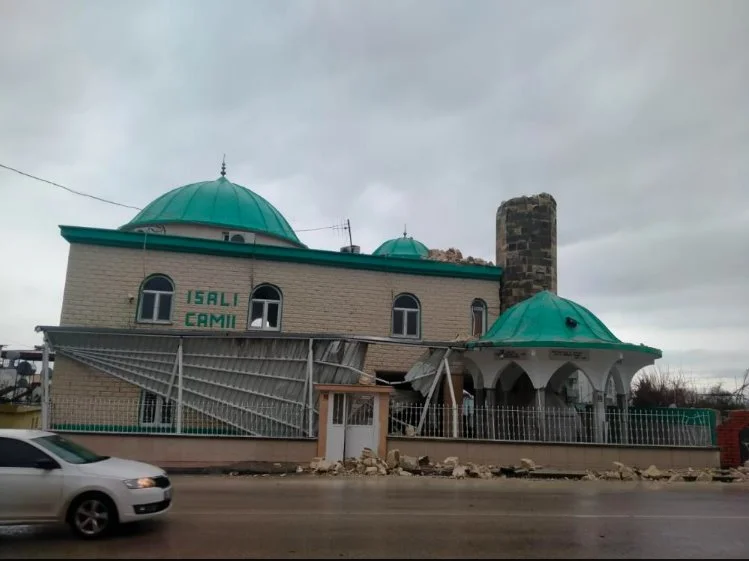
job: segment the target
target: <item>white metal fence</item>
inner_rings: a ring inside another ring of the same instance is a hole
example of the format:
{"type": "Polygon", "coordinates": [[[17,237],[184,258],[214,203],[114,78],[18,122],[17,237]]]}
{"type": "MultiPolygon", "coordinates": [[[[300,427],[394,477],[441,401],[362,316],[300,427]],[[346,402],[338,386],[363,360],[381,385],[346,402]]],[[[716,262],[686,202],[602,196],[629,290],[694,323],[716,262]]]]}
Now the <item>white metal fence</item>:
{"type": "Polygon", "coordinates": [[[145,394],[139,398],[71,397],[53,398],[50,404],[50,426],[51,430],[119,434],[180,434],[208,436],[237,436],[283,438],[298,438],[316,436],[316,412],[313,427],[313,434],[309,433],[309,410],[305,405],[285,402],[273,406],[250,404],[237,405],[210,400],[201,403],[199,411],[183,405],[181,412],[174,400],[167,400],[154,394],[145,394]]]}
{"type": "Polygon", "coordinates": [[[388,430],[390,436],[409,436],[427,438],[450,438],[505,441],[529,441],[534,442],[634,444],[656,446],[687,446],[706,447],[713,446],[713,433],[708,412],[686,416],[662,410],[643,411],[607,410],[603,422],[596,422],[596,417],[592,409],[514,407],[474,408],[468,411],[458,407],[436,405],[425,408],[421,405],[392,405],[388,430]]]}

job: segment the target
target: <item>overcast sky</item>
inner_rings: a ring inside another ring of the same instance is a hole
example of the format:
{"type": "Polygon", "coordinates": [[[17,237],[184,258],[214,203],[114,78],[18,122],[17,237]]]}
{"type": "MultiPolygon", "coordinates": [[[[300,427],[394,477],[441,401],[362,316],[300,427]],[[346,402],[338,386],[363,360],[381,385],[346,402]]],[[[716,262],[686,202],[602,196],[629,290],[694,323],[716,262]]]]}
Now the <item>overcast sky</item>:
{"type": "MultiPolygon", "coordinates": [[[[662,364],[694,376],[732,380],[749,365],[749,2],[744,0],[438,1],[123,1],[119,2],[0,0],[0,162],[87,192],[140,207],[175,186],[217,178],[223,153],[227,153],[228,177],[268,198],[297,229],[325,227],[351,219],[354,242],[367,252],[404,229],[433,248],[457,247],[465,253],[494,260],[496,206],[509,197],[546,191],[558,200],[559,294],[589,307],[622,339],[660,347],[666,352],[662,364]]],[[[59,235],[59,224],[118,228],[136,212],[92,201],[0,169],[0,190],[3,200],[0,342],[11,346],[39,344],[34,325],[58,323],[69,246],[59,235]]],[[[311,247],[337,249],[345,243],[340,231],[300,232],[301,239],[311,247]]]]}

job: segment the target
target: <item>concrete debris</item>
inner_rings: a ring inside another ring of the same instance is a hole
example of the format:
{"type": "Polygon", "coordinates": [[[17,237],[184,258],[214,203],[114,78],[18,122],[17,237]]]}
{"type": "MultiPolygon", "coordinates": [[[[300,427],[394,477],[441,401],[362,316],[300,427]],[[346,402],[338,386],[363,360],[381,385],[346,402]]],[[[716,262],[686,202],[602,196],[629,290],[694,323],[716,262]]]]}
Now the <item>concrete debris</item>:
{"type": "Polygon", "coordinates": [[[452,477],[458,479],[462,479],[466,477],[467,473],[467,468],[464,466],[460,465],[456,465],[453,470],[452,473],[452,477]]]}
{"type": "Polygon", "coordinates": [[[398,467],[400,463],[400,453],[398,449],[392,449],[388,451],[387,456],[386,463],[388,468],[392,470],[398,467]]]}
{"type": "Polygon", "coordinates": [[[646,470],[641,473],[642,477],[647,479],[656,480],[662,479],[666,475],[658,469],[655,465],[650,465],[646,470]]]}
{"type": "Polygon", "coordinates": [[[412,472],[419,471],[419,461],[417,457],[402,455],[399,462],[400,467],[407,471],[412,472]]]}
{"type": "Polygon", "coordinates": [[[709,472],[705,471],[701,471],[698,475],[696,479],[697,481],[702,482],[711,482],[713,479],[713,475],[709,472]]]}
{"type": "Polygon", "coordinates": [[[459,458],[455,456],[452,456],[447,458],[442,462],[444,465],[453,467],[459,464],[459,458]]]}
{"type": "Polygon", "coordinates": [[[639,473],[634,469],[620,462],[616,461],[612,463],[617,470],[619,474],[619,479],[627,481],[635,481],[640,479],[639,473]]]}
{"type": "Polygon", "coordinates": [[[372,458],[377,458],[377,454],[373,453],[375,452],[366,446],[362,451],[361,455],[361,459],[372,458]]]}
{"type": "MultiPolygon", "coordinates": [[[[444,461],[434,464],[428,456],[410,456],[401,454],[398,449],[389,450],[386,458],[380,458],[370,449],[365,449],[359,458],[347,458],[343,461],[332,462],[321,457],[312,458],[308,470],[303,466],[296,467],[296,473],[310,472],[314,474],[333,476],[341,475],[378,476],[438,476],[456,479],[474,478],[483,479],[531,478],[536,479],[569,479],[587,481],[609,480],[614,481],[662,481],[671,483],[684,482],[729,482],[749,483],[749,467],[725,469],[712,468],[660,469],[654,464],[643,470],[635,466],[629,466],[621,462],[614,462],[611,470],[559,470],[539,467],[532,459],[522,458],[519,466],[500,466],[486,465],[469,462],[461,464],[457,456],[446,457],[444,461]]],[[[245,475],[244,472],[230,471],[229,476],[245,475]]],[[[293,473],[293,466],[288,472],[293,473]]]]}
{"type": "Polygon", "coordinates": [[[405,429],[405,435],[408,437],[412,437],[416,435],[416,428],[411,425],[407,425],[405,429]]]}
{"type": "Polygon", "coordinates": [[[446,250],[434,249],[430,249],[428,255],[428,259],[442,262],[468,264],[486,265],[490,265],[493,263],[484,259],[470,256],[464,258],[461,251],[455,248],[450,248],[446,250]]]}

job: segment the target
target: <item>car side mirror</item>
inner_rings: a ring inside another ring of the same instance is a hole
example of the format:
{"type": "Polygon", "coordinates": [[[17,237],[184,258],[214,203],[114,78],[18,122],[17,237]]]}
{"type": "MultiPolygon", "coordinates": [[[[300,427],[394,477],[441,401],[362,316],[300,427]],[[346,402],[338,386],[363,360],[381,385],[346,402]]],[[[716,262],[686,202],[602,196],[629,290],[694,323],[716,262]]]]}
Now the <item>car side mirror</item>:
{"type": "Polygon", "coordinates": [[[40,469],[47,471],[57,469],[60,467],[55,461],[49,458],[43,458],[35,461],[35,468],[40,469]]]}

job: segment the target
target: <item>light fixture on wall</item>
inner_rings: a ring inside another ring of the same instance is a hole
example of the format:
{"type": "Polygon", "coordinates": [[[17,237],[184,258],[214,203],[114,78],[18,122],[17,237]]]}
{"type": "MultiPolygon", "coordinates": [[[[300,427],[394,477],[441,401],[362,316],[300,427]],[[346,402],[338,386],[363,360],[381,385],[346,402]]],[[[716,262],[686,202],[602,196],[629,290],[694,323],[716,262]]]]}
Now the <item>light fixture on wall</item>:
{"type": "Polygon", "coordinates": [[[133,302],[135,298],[134,295],[129,293],[128,295],[128,299],[129,303],[131,303],[133,302]]]}

